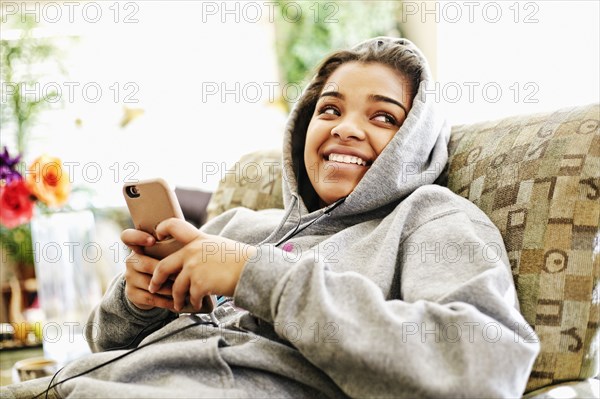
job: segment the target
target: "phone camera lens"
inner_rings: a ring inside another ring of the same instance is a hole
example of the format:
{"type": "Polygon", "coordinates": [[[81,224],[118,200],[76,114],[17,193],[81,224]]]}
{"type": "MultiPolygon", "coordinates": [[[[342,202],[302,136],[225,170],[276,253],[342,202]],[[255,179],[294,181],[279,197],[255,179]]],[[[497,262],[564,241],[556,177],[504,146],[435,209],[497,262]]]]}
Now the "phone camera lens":
{"type": "Polygon", "coordinates": [[[137,187],[135,186],[127,186],[125,191],[130,198],[137,198],[141,195],[140,194],[137,187]]]}

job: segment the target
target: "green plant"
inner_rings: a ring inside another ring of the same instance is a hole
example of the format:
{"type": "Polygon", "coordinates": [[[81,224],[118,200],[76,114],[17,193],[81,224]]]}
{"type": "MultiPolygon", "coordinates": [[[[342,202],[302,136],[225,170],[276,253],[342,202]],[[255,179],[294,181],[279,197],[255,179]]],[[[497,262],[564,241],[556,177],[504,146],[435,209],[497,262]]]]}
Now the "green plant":
{"type": "MultiPolygon", "coordinates": [[[[57,92],[50,90],[44,91],[36,90],[36,86],[45,73],[38,70],[45,70],[49,63],[61,69],[57,55],[59,50],[50,39],[36,37],[37,24],[32,16],[14,15],[10,18],[2,19],[0,30],[4,33],[0,41],[0,94],[1,98],[0,117],[0,125],[3,133],[0,148],[5,148],[13,144],[22,161],[14,168],[23,170],[25,156],[32,126],[37,122],[40,113],[56,101],[57,92]],[[15,138],[13,143],[6,143],[7,136],[15,138]]],[[[33,253],[29,223],[10,228],[0,225],[0,238],[2,242],[2,262],[12,260],[18,265],[33,265],[33,253]]],[[[0,186],[5,186],[8,182],[1,179],[0,186]]],[[[8,165],[2,165],[4,172],[8,165]]]]}
{"type": "Polygon", "coordinates": [[[14,133],[16,150],[24,157],[32,125],[36,122],[38,115],[56,101],[57,92],[53,90],[41,91],[32,95],[27,95],[25,91],[34,89],[39,81],[43,74],[34,70],[41,65],[46,66],[50,62],[60,67],[57,61],[58,48],[48,38],[37,38],[34,34],[37,25],[33,17],[22,18],[14,16],[12,20],[2,22],[2,31],[20,32],[19,37],[5,37],[0,40],[0,61],[2,65],[0,72],[2,107],[0,115],[0,122],[4,131],[11,129],[14,133]]]}
{"type": "Polygon", "coordinates": [[[369,38],[377,36],[400,36],[400,1],[339,1],[317,2],[293,2],[293,8],[290,2],[278,0],[276,5],[281,12],[276,13],[275,25],[276,35],[276,49],[280,73],[280,80],[283,85],[291,83],[305,86],[318,62],[328,54],[337,49],[349,47],[369,38]]]}

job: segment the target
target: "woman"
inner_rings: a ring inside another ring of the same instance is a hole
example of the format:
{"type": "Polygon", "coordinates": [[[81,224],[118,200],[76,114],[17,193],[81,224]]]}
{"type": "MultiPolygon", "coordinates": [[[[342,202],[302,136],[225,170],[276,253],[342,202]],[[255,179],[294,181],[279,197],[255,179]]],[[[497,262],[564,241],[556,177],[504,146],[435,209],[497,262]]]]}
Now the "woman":
{"type": "MultiPolygon", "coordinates": [[[[516,397],[522,394],[540,345],[523,338],[528,326],[520,314],[507,256],[498,230],[476,206],[435,183],[446,164],[449,127],[437,117],[433,101],[425,95],[432,76],[420,51],[406,39],[376,38],[327,57],[293,111],[286,129],[284,148],[284,210],[251,211],[241,208],[230,210],[198,230],[183,221],[169,220],[160,224],[157,231],[186,243],[184,248],[159,262],[143,255],[143,246],[154,245],[154,239],[141,231],[125,230],[121,239],[133,249],[125,274],[116,279],[89,321],[97,324],[92,346],[97,351],[154,343],[85,375],[57,386],[59,395],[106,396],[116,391],[121,396],[160,397],[247,397],[516,397]],[[187,296],[196,308],[206,294],[232,296],[237,312],[222,319],[219,326],[193,324],[199,319],[194,315],[177,316],[187,296]],[[170,275],[177,275],[172,285],[167,281],[170,275]]],[[[57,378],[58,382],[125,353],[120,350],[95,354],[69,365],[57,378]]]]}

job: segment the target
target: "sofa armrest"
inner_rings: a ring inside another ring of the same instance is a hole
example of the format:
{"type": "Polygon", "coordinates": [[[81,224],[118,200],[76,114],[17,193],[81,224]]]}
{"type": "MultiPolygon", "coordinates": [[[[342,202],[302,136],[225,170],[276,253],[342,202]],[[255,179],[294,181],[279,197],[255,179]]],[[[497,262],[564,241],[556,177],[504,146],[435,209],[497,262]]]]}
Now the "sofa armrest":
{"type": "Polygon", "coordinates": [[[530,392],[522,398],[526,399],[547,399],[570,398],[596,398],[600,397],[600,381],[596,377],[581,381],[571,381],[549,386],[530,392]]]}

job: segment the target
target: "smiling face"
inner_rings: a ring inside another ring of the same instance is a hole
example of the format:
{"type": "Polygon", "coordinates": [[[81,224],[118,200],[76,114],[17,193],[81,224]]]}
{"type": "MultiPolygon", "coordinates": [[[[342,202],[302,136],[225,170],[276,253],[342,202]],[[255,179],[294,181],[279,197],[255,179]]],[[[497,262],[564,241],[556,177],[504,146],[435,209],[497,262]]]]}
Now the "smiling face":
{"type": "Polygon", "coordinates": [[[403,123],[412,105],[411,87],[408,78],[392,68],[380,63],[369,63],[349,62],[341,65],[334,71],[325,84],[321,92],[307,130],[304,153],[304,161],[309,179],[321,201],[321,205],[328,205],[349,194],[356,186],[378,156],[393,137],[403,123]]]}

